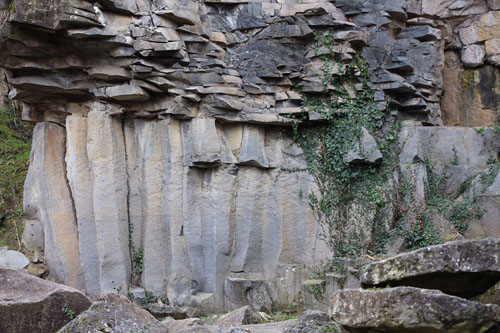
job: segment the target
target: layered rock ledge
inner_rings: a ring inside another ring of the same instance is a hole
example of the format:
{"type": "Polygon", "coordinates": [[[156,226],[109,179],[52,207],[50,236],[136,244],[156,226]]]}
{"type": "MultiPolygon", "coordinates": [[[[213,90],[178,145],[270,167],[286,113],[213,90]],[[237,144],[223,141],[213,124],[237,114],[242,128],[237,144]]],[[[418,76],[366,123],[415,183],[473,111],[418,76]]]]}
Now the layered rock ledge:
{"type": "Polygon", "coordinates": [[[438,332],[459,333],[484,331],[500,321],[500,307],[490,304],[486,305],[466,300],[458,297],[445,294],[437,290],[427,290],[410,287],[398,287],[392,288],[368,290],[356,289],[339,291],[333,296],[330,308],[330,314],[335,321],[354,332],[361,331],[365,332],[370,330],[388,332],[438,332]]]}
{"type": "Polygon", "coordinates": [[[361,277],[361,283],[365,286],[383,287],[388,285],[392,287],[401,286],[409,286],[440,290],[448,294],[469,298],[482,294],[500,280],[500,264],[498,254],[500,250],[500,239],[487,239],[475,241],[457,241],[429,247],[406,253],[381,261],[373,263],[364,268],[361,277]]]}

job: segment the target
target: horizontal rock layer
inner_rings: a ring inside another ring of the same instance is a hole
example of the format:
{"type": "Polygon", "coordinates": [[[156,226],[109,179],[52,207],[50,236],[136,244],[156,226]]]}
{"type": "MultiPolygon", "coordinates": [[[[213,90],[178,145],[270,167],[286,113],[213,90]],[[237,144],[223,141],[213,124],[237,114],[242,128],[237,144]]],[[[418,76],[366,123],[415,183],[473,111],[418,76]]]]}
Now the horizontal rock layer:
{"type": "Polygon", "coordinates": [[[480,295],[486,291],[500,280],[500,264],[497,257],[500,244],[500,239],[488,239],[480,241],[449,242],[442,245],[432,246],[373,263],[364,268],[361,277],[362,284],[366,286],[410,286],[441,290],[445,293],[469,298],[480,295]]]}
{"type": "Polygon", "coordinates": [[[437,290],[427,290],[409,287],[399,287],[373,290],[348,289],[337,292],[333,297],[330,309],[330,315],[335,321],[354,332],[371,330],[387,332],[471,332],[484,331],[500,321],[500,307],[490,304],[486,305],[466,300],[458,297],[447,295],[437,290]]]}

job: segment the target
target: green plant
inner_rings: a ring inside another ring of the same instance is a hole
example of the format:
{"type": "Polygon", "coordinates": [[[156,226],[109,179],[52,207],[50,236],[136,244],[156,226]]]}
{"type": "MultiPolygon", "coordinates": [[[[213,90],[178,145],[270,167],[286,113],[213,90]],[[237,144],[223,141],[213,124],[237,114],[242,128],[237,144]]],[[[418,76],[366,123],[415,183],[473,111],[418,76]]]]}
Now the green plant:
{"type": "Polygon", "coordinates": [[[9,4],[8,10],[10,10],[8,11],[14,14],[16,13],[16,0],[11,0],[9,4]]]}
{"type": "MultiPolygon", "coordinates": [[[[399,224],[400,232],[406,239],[406,245],[407,249],[414,249],[435,244],[442,242],[439,233],[434,224],[433,220],[438,213],[452,223],[456,231],[460,234],[464,234],[468,229],[470,220],[475,218],[480,219],[484,213],[480,207],[478,199],[493,183],[497,177],[500,170],[500,164],[495,161],[490,163],[486,169],[470,177],[461,184],[456,192],[452,193],[447,192],[444,188],[440,189],[440,184],[447,179],[445,171],[441,172],[437,172],[435,166],[431,164],[428,158],[425,158],[425,163],[427,174],[427,178],[425,198],[425,203],[423,207],[417,207],[413,206],[413,212],[406,212],[399,224]],[[414,216],[416,217],[409,222],[409,216],[414,216]]],[[[403,196],[407,197],[406,207],[412,206],[407,204],[413,200],[413,188],[403,196]]],[[[447,166],[443,168],[446,170],[447,166]]]]}
{"type": "Polygon", "coordinates": [[[291,135],[295,143],[301,147],[307,164],[307,170],[314,178],[318,187],[317,191],[309,194],[309,203],[316,217],[323,229],[321,236],[329,246],[333,253],[332,263],[343,262],[334,258],[348,258],[355,259],[363,254],[384,252],[387,242],[387,225],[391,224],[389,211],[391,202],[389,180],[395,167],[395,159],[400,126],[385,110],[380,110],[374,99],[374,92],[369,86],[369,77],[368,66],[358,52],[351,61],[343,62],[340,54],[334,52],[332,40],[328,31],[320,35],[316,33],[316,54],[323,62],[320,72],[314,74],[320,78],[323,86],[323,94],[312,94],[302,93],[304,112],[293,116],[295,120],[291,135]],[[348,163],[345,158],[348,151],[353,148],[360,139],[365,128],[375,139],[384,157],[381,165],[348,163]],[[320,113],[325,120],[321,123],[308,121],[307,113],[320,113]],[[320,48],[329,50],[329,53],[319,52],[320,48]],[[372,216],[368,213],[372,211],[376,213],[372,216]]]}
{"type": "Polygon", "coordinates": [[[149,291],[145,291],[145,297],[142,301],[142,306],[144,307],[148,305],[149,304],[154,303],[158,301],[158,297],[153,294],[153,293],[149,291]]]}
{"type": "Polygon", "coordinates": [[[70,321],[74,319],[75,317],[75,312],[68,307],[68,305],[64,304],[61,309],[63,313],[67,316],[70,321]]]}
{"type": "Polygon", "coordinates": [[[458,153],[456,148],[455,145],[452,149],[453,153],[453,160],[451,161],[451,165],[456,166],[460,165],[459,164],[458,153]]]}
{"type": "Polygon", "coordinates": [[[17,108],[12,104],[9,108],[0,108],[0,246],[5,246],[12,248],[21,249],[20,235],[22,234],[23,226],[22,219],[23,211],[22,207],[23,193],[23,187],[29,164],[31,136],[32,127],[21,120],[21,110],[17,108]]]}
{"type": "Polygon", "coordinates": [[[483,127],[479,128],[475,128],[476,133],[480,134],[484,134],[485,128],[481,128],[483,127]]]}

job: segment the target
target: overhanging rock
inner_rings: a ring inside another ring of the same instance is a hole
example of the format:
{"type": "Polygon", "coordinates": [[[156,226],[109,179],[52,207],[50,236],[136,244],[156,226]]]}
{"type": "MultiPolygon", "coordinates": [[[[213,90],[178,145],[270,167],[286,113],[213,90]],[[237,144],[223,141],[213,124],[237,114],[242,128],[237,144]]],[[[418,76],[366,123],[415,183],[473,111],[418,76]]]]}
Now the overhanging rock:
{"type": "Polygon", "coordinates": [[[457,241],[429,247],[411,252],[401,254],[392,258],[370,264],[362,271],[361,282],[365,287],[404,286],[410,286],[431,289],[437,289],[449,294],[468,298],[482,294],[500,280],[500,264],[498,256],[500,252],[500,239],[487,239],[476,241],[457,241]]]}

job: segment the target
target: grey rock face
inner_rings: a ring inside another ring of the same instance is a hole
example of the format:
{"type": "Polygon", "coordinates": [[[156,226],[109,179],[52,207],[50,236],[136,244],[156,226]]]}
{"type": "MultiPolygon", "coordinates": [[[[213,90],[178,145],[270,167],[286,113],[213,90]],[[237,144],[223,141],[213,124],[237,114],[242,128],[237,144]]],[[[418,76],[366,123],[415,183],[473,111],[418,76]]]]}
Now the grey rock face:
{"type": "Polygon", "coordinates": [[[91,307],[79,315],[58,332],[66,333],[70,333],[94,331],[106,331],[127,332],[132,331],[141,332],[167,332],[167,328],[162,326],[161,323],[146,311],[129,302],[128,300],[113,294],[109,294],[103,300],[93,303],[91,307]]]}
{"type": "Polygon", "coordinates": [[[65,152],[66,136],[64,128],[53,123],[43,122],[36,125],[34,131],[30,166],[25,184],[24,203],[24,210],[29,219],[40,221],[43,227],[45,239],[44,247],[46,260],[51,263],[50,276],[58,282],[62,282],[73,287],[84,289],[84,282],[80,259],[78,233],[71,195],[70,188],[67,182],[64,158],[65,152]]]}
{"type": "Polygon", "coordinates": [[[462,50],[461,60],[464,64],[464,66],[469,67],[478,67],[484,64],[484,61],[486,53],[485,48],[479,45],[474,44],[467,47],[462,50]]]}
{"type": "Polygon", "coordinates": [[[31,276],[25,270],[18,270],[0,267],[0,316],[2,319],[0,322],[0,331],[5,332],[19,333],[24,332],[56,332],[62,327],[69,318],[63,310],[64,305],[76,315],[86,310],[92,303],[79,291],[75,289],[31,276]]]}
{"type": "Polygon", "coordinates": [[[366,286],[411,286],[432,289],[438,289],[448,294],[470,298],[484,293],[500,279],[500,266],[497,259],[497,255],[500,245],[500,239],[488,239],[477,241],[465,241],[449,242],[442,245],[433,246],[402,254],[392,258],[370,264],[363,271],[361,277],[362,284],[366,286]]]}
{"type": "Polygon", "coordinates": [[[0,266],[16,269],[20,269],[24,268],[29,265],[29,259],[20,252],[11,250],[1,249],[0,250],[0,266]]]}
{"type": "MultiPolygon", "coordinates": [[[[426,159],[434,169],[434,175],[444,175],[438,186],[443,193],[453,194],[458,192],[461,185],[469,180],[472,184],[470,193],[482,193],[478,197],[478,204],[484,208],[484,214],[468,223],[470,228],[465,235],[470,239],[490,237],[497,235],[497,217],[493,215],[498,212],[495,202],[498,197],[499,190],[496,177],[491,184],[485,184],[481,181],[482,175],[490,172],[490,162],[498,156],[500,136],[491,128],[480,129],[453,127],[431,127],[409,126],[404,125],[400,133],[400,145],[401,149],[399,165],[404,180],[413,186],[415,207],[425,208],[426,203],[426,185],[432,175],[428,174],[425,164],[426,159]]],[[[457,231],[443,230],[442,235],[443,239],[451,240],[450,236],[457,231]]]]}
{"type": "MultiPolygon", "coordinates": [[[[322,68],[321,56],[331,51],[326,47],[315,50],[314,31],[330,32],[334,50],[344,62],[350,62],[359,50],[370,67],[371,83],[380,110],[389,107],[403,119],[427,125],[441,125],[444,48],[459,55],[464,44],[464,62],[473,63],[485,44],[486,62],[497,65],[498,13],[487,10],[496,6],[494,1],[392,1],[241,1],[231,0],[187,1],[126,0],[68,1],[42,0],[35,7],[29,0],[15,0],[15,13],[9,13],[2,31],[2,66],[6,68],[11,89],[10,97],[23,102],[25,119],[36,123],[31,166],[26,183],[25,210],[29,220],[42,224],[46,258],[52,278],[85,290],[93,297],[126,290],[131,281],[138,282],[156,296],[167,296],[175,306],[198,305],[219,311],[247,305],[271,309],[296,300],[307,271],[283,272],[282,267],[307,267],[329,257],[329,250],[319,236],[322,232],[308,203],[308,195],[317,188],[300,151],[281,131],[294,122],[285,116],[301,111],[301,98],[294,86],[306,93],[322,93],[324,84],[310,70],[322,68]],[[466,15],[477,15],[464,21],[466,15]]],[[[486,165],[488,150],[499,153],[490,134],[483,140],[471,130],[421,127],[406,131],[401,165],[429,156],[435,161],[447,160],[456,141],[459,161],[468,165],[457,170],[447,187],[452,190],[462,178],[486,165]]],[[[347,161],[378,164],[383,157],[366,130],[347,161]]],[[[496,209],[477,224],[491,231],[496,209]]],[[[420,164],[418,192],[424,200],[424,170],[420,164]]],[[[481,105],[497,106],[496,98],[482,95],[481,105]]],[[[320,114],[311,112],[303,116],[319,122],[324,120],[320,114]]],[[[485,204],[494,206],[496,186],[485,204]]],[[[486,70],[482,82],[491,81],[486,70]]],[[[334,87],[325,87],[333,95],[334,87]]]]}
{"type": "Polygon", "coordinates": [[[474,332],[487,329],[500,321],[500,308],[495,305],[485,305],[445,294],[437,290],[427,290],[409,287],[399,287],[374,290],[348,289],[337,292],[333,297],[329,313],[336,322],[351,330],[372,330],[388,332],[401,332],[405,331],[420,332],[474,332]]]}

